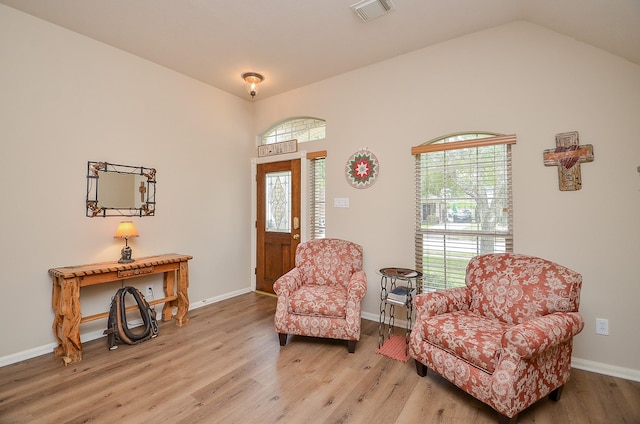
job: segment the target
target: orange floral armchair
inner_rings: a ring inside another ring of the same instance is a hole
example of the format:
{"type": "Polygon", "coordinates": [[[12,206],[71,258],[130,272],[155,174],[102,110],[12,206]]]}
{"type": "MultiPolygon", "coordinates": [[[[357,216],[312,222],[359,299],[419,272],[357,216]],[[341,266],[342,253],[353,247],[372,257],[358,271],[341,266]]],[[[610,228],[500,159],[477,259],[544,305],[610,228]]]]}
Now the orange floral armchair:
{"type": "Polygon", "coordinates": [[[297,248],[295,258],[295,267],[276,281],[273,287],[278,297],[275,318],[275,328],[279,334],[280,346],[286,346],[287,334],[347,340],[349,353],[355,352],[355,342],[360,339],[361,321],[361,301],[367,290],[366,273],[362,270],[363,262],[363,249],[358,244],[338,239],[318,239],[300,243],[297,248]]]}
{"type": "Polygon", "coordinates": [[[487,404],[498,412],[500,422],[516,422],[518,413],[545,396],[558,401],[563,386],[570,378],[573,337],[583,330],[584,322],[578,311],[582,278],[580,274],[545,259],[517,254],[488,254],[473,258],[467,266],[465,287],[417,295],[414,299],[416,322],[410,337],[409,352],[415,360],[418,374],[425,377],[428,367],[474,397],[487,404]]]}

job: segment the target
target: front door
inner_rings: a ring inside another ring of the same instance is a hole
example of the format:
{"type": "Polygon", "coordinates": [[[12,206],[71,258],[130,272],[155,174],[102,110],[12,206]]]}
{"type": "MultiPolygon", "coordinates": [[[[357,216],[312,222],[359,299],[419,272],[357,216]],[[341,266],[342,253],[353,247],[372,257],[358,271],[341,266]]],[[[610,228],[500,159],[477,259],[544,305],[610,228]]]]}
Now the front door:
{"type": "Polygon", "coordinates": [[[256,290],[273,293],[273,283],[281,276],[294,267],[295,251],[300,241],[300,190],[301,166],[300,159],[261,164],[257,164],[257,220],[256,224],[257,236],[256,275],[256,290]]]}

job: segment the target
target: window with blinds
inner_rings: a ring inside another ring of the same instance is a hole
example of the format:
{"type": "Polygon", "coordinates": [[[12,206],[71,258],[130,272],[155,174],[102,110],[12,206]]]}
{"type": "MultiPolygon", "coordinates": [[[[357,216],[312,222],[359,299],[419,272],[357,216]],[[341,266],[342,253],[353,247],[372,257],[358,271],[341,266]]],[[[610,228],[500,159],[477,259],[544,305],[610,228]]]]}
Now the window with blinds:
{"type": "Polygon", "coordinates": [[[511,168],[511,145],[516,142],[515,136],[471,133],[461,133],[435,140],[413,148],[412,153],[415,157],[416,197],[415,201],[416,215],[415,242],[416,268],[423,273],[422,291],[430,291],[459,287],[465,284],[466,266],[471,258],[483,253],[513,252],[511,168]]]}
{"type": "Polygon", "coordinates": [[[310,160],[309,173],[309,186],[310,190],[309,203],[309,207],[310,239],[317,239],[324,238],[326,234],[325,221],[325,207],[326,203],[325,196],[325,173],[326,151],[309,153],[306,157],[310,160]]]}
{"type": "Polygon", "coordinates": [[[271,144],[295,139],[300,143],[311,141],[324,139],[326,136],[326,121],[320,119],[304,117],[285,120],[279,123],[265,131],[260,137],[260,145],[271,144]]]}

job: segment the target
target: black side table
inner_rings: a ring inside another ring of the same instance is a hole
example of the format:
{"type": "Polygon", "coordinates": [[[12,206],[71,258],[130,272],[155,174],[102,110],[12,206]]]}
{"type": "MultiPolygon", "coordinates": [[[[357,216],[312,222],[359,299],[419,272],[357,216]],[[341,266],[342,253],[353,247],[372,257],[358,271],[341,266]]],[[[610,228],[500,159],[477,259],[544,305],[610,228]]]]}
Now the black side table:
{"type": "Polygon", "coordinates": [[[406,330],[405,334],[406,344],[406,352],[408,355],[408,348],[409,338],[412,327],[412,321],[413,307],[412,300],[418,284],[418,280],[422,278],[423,274],[413,269],[393,267],[379,269],[381,277],[380,305],[379,328],[379,337],[378,346],[379,348],[383,345],[385,340],[391,337],[393,333],[395,324],[395,306],[401,306],[406,308],[406,330]],[[387,309],[388,311],[388,322],[387,319],[387,309]],[[385,332],[385,325],[387,328],[385,332]]]}

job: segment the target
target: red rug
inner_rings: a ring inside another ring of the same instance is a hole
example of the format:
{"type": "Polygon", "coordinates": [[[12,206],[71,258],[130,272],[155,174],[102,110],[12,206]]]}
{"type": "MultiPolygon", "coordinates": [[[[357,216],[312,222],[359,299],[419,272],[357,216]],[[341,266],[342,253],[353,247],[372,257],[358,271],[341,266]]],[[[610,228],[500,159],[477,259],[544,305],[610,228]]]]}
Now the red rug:
{"type": "Polygon", "coordinates": [[[374,352],[399,361],[407,363],[409,357],[406,353],[406,341],[405,337],[398,335],[394,334],[388,339],[384,341],[383,345],[374,352]]]}

